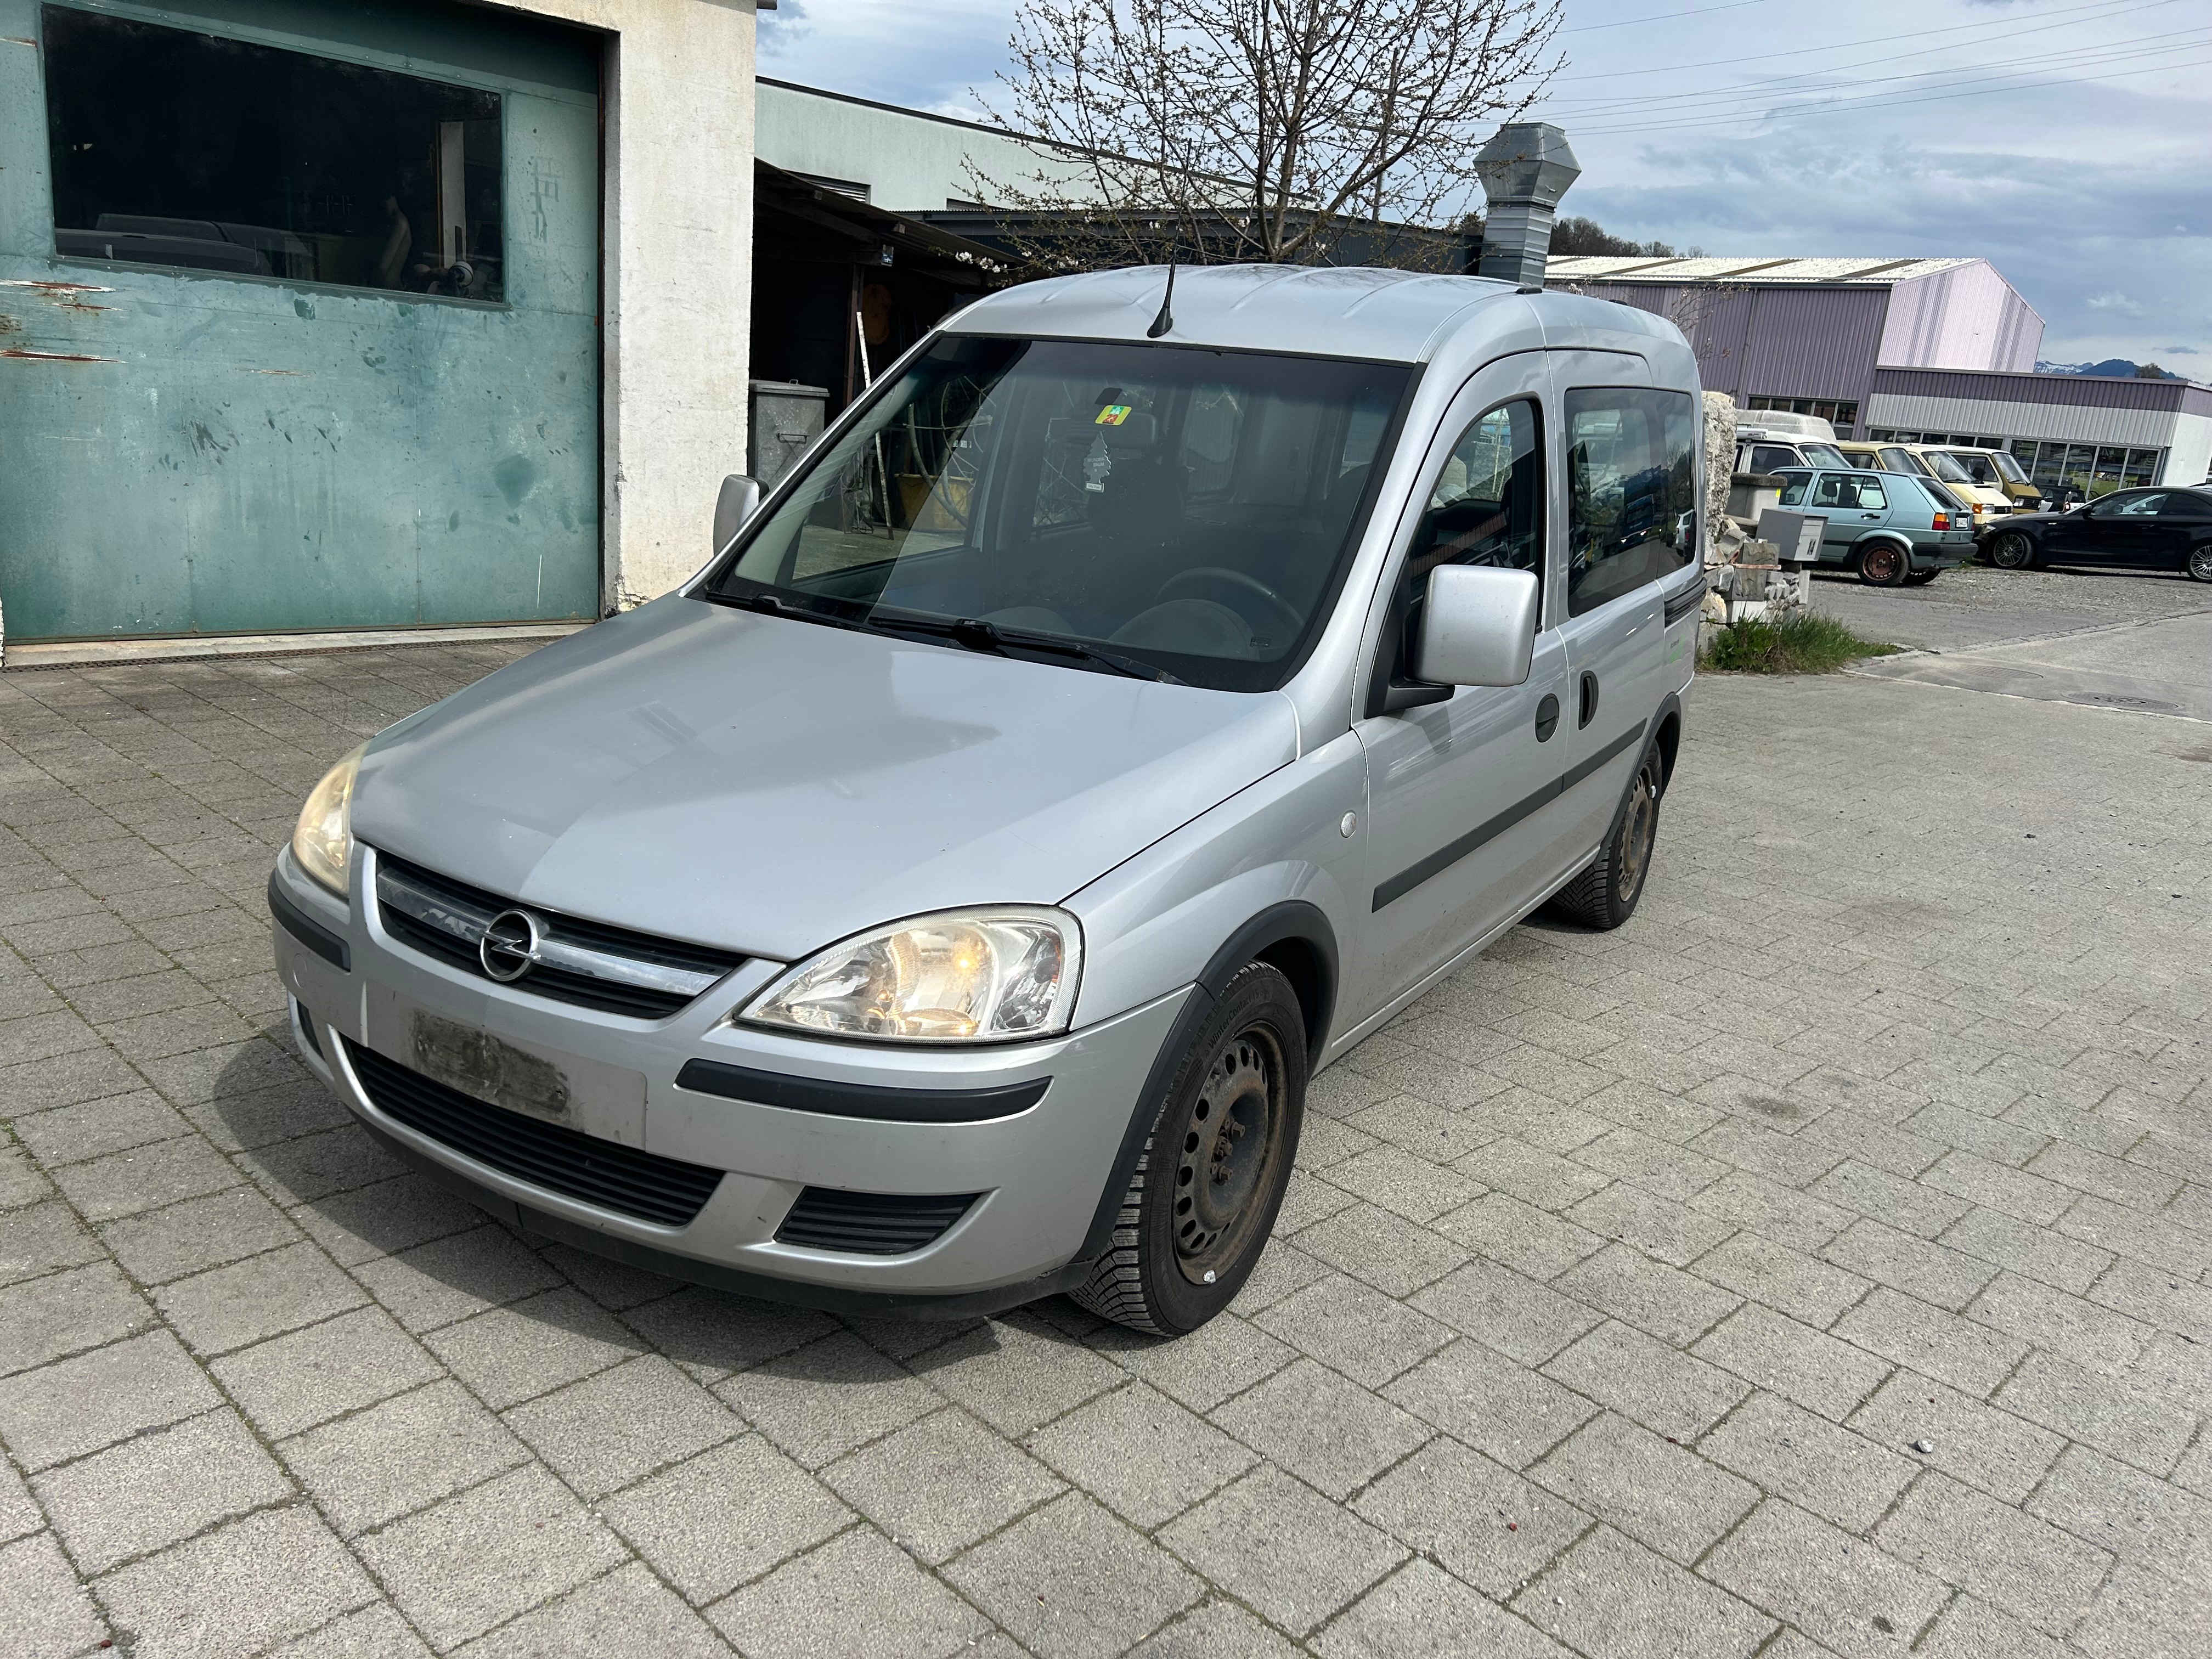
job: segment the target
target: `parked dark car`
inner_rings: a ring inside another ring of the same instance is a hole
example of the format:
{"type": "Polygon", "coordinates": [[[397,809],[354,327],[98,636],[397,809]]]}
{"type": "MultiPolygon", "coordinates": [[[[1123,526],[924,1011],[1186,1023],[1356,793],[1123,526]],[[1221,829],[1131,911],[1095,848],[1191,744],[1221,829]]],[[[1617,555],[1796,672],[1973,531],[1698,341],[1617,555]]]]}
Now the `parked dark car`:
{"type": "Polygon", "coordinates": [[[2005,569],[2032,568],[2051,564],[2179,569],[2197,581],[2212,583],[2212,489],[2153,488],[2116,491],[2065,514],[2018,514],[1997,526],[1984,539],[1984,550],[1990,563],[2005,569]]]}

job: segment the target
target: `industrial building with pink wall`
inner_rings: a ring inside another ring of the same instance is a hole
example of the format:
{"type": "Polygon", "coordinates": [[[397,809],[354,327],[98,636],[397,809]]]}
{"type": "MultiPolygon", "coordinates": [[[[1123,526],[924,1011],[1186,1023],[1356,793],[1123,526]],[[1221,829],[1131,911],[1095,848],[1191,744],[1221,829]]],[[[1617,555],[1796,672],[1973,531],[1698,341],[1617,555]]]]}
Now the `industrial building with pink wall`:
{"type": "Polygon", "coordinates": [[[1692,340],[1706,389],[1728,393],[1745,410],[1782,409],[1830,419],[1839,436],[1981,444],[2009,449],[2040,483],[2070,482],[2090,492],[2139,483],[2197,483],[2212,464],[2212,390],[2186,381],[2104,380],[2035,372],[2044,319],[1995,268],[1982,258],[1680,258],[1557,256],[1547,262],[1547,281],[1670,317],[1692,340]]]}

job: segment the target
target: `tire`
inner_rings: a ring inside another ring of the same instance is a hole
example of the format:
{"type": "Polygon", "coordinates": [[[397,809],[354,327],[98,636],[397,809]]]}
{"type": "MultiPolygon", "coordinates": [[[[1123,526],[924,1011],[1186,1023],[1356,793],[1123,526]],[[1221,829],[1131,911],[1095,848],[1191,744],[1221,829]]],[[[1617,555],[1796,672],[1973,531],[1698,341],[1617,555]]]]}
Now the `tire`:
{"type": "Polygon", "coordinates": [[[1859,579],[1864,585],[1889,587],[1902,586],[1911,573],[1910,553],[1897,543],[1877,541],[1862,546],[1857,562],[1859,579]]]}
{"type": "Polygon", "coordinates": [[[1905,578],[1907,586],[1924,586],[1932,582],[1941,572],[1933,569],[1923,572],[1913,572],[1905,578]]]}
{"type": "Polygon", "coordinates": [[[1553,896],[1550,908],[1570,919],[1601,932],[1618,928],[1633,915],[1647,880],[1651,854],[1655,846],[1660,801],[1664,790],[1664,771],[1656,744],[1646,747],[1628,793],[1596,858],[1553,896]]]}
{"type": "Polygon", "coordinates": [[[2034,543],[2025,533],[2008,530],[1991,537],[1985,546],[1985,556],[1990,564],[2001,569],[2023,570],[2032,568],[2036,561],[2034,543]]]}
{"type": "Polygon", "coordinates": [[[2185,563],[2185,572],[2191,580],[2204,583],[2212,583],[2212,543],[2191,549],[2185,563]]]}
{"type": "Polygon", "coordinates": [[[1225,1308],[1247,1281],[1265,1248],[1291,1175],[1302,1123],[1308,1068],[1303,1012],[1288,980],[1268,963],[1253,963],[1234,975],[1175,1069],[1114,1224],[1111,1244],[1073,1299],[1107,1319],[1148,1334],[1173,1337],[1195,1329],[1225,1308]]]}

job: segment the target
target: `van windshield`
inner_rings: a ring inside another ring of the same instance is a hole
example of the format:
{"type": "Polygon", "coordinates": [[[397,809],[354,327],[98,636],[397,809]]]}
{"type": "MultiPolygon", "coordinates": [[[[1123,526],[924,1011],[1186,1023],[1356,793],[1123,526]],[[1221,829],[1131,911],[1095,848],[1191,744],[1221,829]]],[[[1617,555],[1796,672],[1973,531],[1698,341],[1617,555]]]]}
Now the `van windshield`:
{"type": "Polygon", "coordinates": [[[1408,366],[1166,346],[951,336],[939,340],[879,392],[860,421],[815,456],[698,592],[704,599],[1104,672],[1135,672],[1224,690],[1269,690],[1296,670],[1333,602],[1391,442],[1412,372],[1408,366]]]}
{"type": "Polygon", "coordinates": [[[1997,451],[1991,453],[1989,459],[2004,481],[2012,483],[2022,483],[2027,482],[2027,476],[2015,458],[2008,452],[1997,451]]]}
{"type": "Polygon", "coordinates": [[[1830,444],[1812,441],[1803,441],[1797,446],[1805,459],[1815,466],[1842,468],[1852,463],[1838,447],[1830,444]]]}
{"type": "Polygon", "coordinates": [[[1923,452],[1921,458],[1927,467],[1937,478],[1949,483],[1971,485],[1974,481],[1956,459],[1943,452],[1923,452]]]}

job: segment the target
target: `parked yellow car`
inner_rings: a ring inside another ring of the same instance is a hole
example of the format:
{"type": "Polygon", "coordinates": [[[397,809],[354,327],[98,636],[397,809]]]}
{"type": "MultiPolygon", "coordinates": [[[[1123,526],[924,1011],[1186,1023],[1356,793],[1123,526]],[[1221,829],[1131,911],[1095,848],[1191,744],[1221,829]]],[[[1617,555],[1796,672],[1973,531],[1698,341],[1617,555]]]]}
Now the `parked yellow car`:
{"type": "Polygon", "coordinates": [[[2041,509],[2042,495],[2014,457],[2006,451],[1975,447],[1949,446],[1938,451],[1958,464],[1978,487],[1996,489],[2007,497],[2014,512],[2036,512],[2041,509]]]}
{"type": "Polygon", "coordinates": [[[1937,481],[1970,510],[1976,537],[2014,510],[2011,499],[1997,489],[1977,483],[1972,473],[1945,448],[1889,442],[1852,441],[1837,445],[1854,466],[1864,470],[1900,471],[1937,481]]]}

